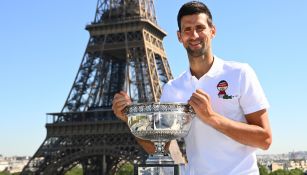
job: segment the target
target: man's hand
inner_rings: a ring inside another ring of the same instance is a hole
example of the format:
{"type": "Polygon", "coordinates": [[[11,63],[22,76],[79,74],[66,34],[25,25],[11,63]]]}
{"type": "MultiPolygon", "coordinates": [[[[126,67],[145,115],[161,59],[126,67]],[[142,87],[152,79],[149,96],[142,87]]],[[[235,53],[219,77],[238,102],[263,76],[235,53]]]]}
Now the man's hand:
{"type": "Polygon", "coordinates": [[[212,109],[210,100],[210,96],[202,90],[201,89],[197,89],[196,92],[193,93],[188,102],[193,108],[196,113],[203,121],[207,123],[207,120],[211,117],[209,116],[213,116],[215,112],[212,109]]]}
{"type": "Polygon", "coordinates": [[[130,98],[126,92],[122,91],[114,95],[112,108],[114,113],[118,118],[127,123],[128,119],[126,115],[125,115],[123,111],[125,107],[126,107],[132,103],[130,98]]]}

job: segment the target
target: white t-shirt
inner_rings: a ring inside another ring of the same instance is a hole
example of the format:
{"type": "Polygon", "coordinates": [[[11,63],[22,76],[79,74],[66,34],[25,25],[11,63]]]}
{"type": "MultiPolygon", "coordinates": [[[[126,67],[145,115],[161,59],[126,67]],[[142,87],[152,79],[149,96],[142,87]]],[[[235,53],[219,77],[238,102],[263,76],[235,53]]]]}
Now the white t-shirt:
{"type": "MultiPolygon", "coordinates": [[[[223,116],[236,121],[246,123],[245,114],[252,113],[270,107],[261,86],[253,69],[247,64],[235,62],[225,61],[215,56],[214,63],[208,72],[199,79],[191,75],[190,70],[186,71],[177,78],[168,82],[164,87],[160,101],[163,102],[180,102],[187,103],[195,89],[201,89],[210,95],[213,110],[223,116]]],[[[188,162],[186,174],[191,175],[255,175],[259,174],[255,152],[257,149],[237,142],[206,124],[197,117],[192,120],[191,128],[188,134],[184,139],[185,140],[188,162]]]]}

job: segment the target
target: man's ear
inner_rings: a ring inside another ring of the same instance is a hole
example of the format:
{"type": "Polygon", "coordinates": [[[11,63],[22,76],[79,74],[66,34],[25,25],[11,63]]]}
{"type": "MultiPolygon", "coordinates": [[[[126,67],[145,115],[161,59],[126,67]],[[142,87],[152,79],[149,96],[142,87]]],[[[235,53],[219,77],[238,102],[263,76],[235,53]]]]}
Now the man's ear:
{"type": "Polygon", "coordinates": [[[183,43],[182,42],[182,39],[180,31],[177,31],[177,35],[179,42],[183,43]]]}
{"type": "Polygon", "coordinates": [[[213,39],[215,37],[216,33],[216,29],[215,25],[212,25],[211,30],[211,39],[213,39]]]}

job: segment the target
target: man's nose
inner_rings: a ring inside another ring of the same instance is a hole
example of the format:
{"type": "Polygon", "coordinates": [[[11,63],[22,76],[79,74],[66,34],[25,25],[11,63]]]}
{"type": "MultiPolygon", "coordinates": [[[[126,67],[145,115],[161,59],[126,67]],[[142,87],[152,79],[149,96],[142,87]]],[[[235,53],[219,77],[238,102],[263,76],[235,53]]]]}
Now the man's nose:
{"type": "Polygon", "coordinates": [[[196,31],[198,30],[193,30],[191,34],[191,38],[198,38],[199,36],[198,32],[196,31]]]}

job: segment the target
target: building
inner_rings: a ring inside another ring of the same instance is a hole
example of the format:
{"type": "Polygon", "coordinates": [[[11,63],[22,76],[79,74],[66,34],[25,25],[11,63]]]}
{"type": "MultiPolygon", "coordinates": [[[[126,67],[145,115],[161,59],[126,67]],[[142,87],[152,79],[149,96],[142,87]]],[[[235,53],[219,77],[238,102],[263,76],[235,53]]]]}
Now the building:
{"type": "Polygon", "coordinates": [[[0,172],[5,171],[7,171],[11,173],[21,172],[23,168],[28,162],[30,158],[27,156],[21,156],[3,157],[1,154],[0,157],[0,172]]]}
{"type": "Polygon", "coordinates": [[[271,168],[270,169],[272,172],[277,170],[282,169],[283,171],[284,167],[284,163],[273,162],[271,165],[271,168]]]}

